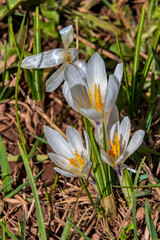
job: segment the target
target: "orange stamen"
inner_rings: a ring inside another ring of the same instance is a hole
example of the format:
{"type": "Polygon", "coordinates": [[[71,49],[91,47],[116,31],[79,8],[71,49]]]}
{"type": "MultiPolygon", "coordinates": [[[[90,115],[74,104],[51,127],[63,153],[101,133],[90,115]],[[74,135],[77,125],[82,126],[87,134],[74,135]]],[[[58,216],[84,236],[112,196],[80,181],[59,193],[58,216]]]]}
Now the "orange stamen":
{"type": "Polygon", "coordinates": [[[78,165],[73,158],[71,158],[69,159],[70,163],[71,164],[81,169],[83,168],[85,164],[83,160],[79,154],[78,155],[77,150],[75,150],[75,154],[74,154],[78,163],[78,165]]]}
{"type": "Polygon", "coordinates": [[[72,62],[71,60],[71,56],[70,52],[67,52],[67,61],[70,65],[72,62]]]}
{"type": "Polygon", "coordinates": [[[100,112],[103,105],[103,104],[100,99],[100,96],[98,90],[96,82],[95,84],[95,88],[94,93],[95,97],[95,101],[97,108],[98,112],[100,112]]]}
{"type": "Polygon", "coordinates": [[[110,141],[110,143],[112,147],[113,148],[109,150],[109,154],[113,156],[113,158],[118,157],[120,154],[120,144],[117,133],[115,131],[115,136],[114,143],[115,141],[114,145],[112,141],[110,141]]]}

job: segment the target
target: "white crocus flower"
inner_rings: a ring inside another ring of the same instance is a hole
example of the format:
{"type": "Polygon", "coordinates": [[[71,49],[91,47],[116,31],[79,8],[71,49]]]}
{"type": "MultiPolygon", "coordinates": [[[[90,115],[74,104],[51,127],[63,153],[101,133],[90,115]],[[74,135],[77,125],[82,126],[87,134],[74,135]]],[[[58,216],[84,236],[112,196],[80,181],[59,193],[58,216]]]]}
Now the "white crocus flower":
{"type": "Polygon", "coordinates": [[[79,132],[74,128],[68,126],[66,132],[67,141],[58,131],[57,131],[47,126],[44,126],[44,133],[48,142],[50,146],[54,151],[56,153],[50,153],[48,154],[50,158],[58,167],[53,168],[57,171],[57,172],[67,177],[81,177],[86,179],[87,178],[91,168],[92,164],[90,160],[91,149],[90,142],[89,138],[86,132],[84,131],[85,142],[86,144],[86,148],[84,148],[83,143],[83,141],[79,132]]]}
{"type": "MultiPolygon", "coordinates": [[[[125,162],[127,158],[131,155],[138,149],[142,142],[145,134],[144,130],[140,130],[136,131],[129,142],[131,127],[130,120],[128,117],[124,117],[120,124],[119,120],[119,116],[118,111],[116,106],[114,106],[112,111],[110,117],[108,124],[106,128],[107,146],[107,153],[102,149],[101,149],[101,154],[102,160],[106,162],[108,164],[115,170],[120,181],[120,183],[123,176],[124,162],[125,162]]],[[[102,125],[101,125],[96,128],[95,133],[95,137],[100,147],[103,148],[103,134],[102,125]]]]}
{"type": "MultiPolygon", "coordinates": [[[[74,33],[72,25],[70,25],[58,31],[60,34],[64,45],[64,49],[60,48],[55,49],[44,52],[34,55],[27,57],[23,59],[21,67],[24,68],[30,69],[31,68],[40,68],[38,69],[54,67],[59,65],[62,64],[59,68],[59,69],[54,72],[49,78],[46,83],[46,91],[49,92],[54,91],[62,82],[65,78],[64,73],[67,65],[76,62],[77,58],[78,58],[79,52],[76,48],[69,48],[70,45],[73,41],[74,37],[74,33]]],[[[79,60],[76,65],[81,71],[81,65],[79,60]]]]}
{"type": "Polygon", "coordinates": [[[107,78],[104,61],[101,56],[96,52],[89,61],[86,66],[86,78],[82,77],[82,74],[78,71],[76,67],[72,65],[69,65],[66,70],[66,80],[65,85],[63,89],[63,93],[67,101],[71,107],[85,116],[91,121],[94,126],[99,125],[103,121],[107,124],[110,113],[115,102],[116,101],[122,79],[123,75],[123,64],[121,63],[117,65],[115,70],[113,74],[109,76],[109,80],[107,83],[107,78]]]}

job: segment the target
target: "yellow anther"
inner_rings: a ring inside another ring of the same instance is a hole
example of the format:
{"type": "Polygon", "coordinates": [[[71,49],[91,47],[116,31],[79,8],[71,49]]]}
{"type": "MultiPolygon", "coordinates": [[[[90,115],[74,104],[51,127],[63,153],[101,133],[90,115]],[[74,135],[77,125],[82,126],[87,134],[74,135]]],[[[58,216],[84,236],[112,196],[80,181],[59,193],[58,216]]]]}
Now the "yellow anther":
{"type": "Polygon", "coordinates": [[[79,165],[77,164],[73,158],[71,158],[69,159],[70,163],[71,164],[81,169],[79,165]]]}
{"type": "Polygon", "coordinates": [[[71,164],[81,169],[83,168],[85,164],[83,160],[79,154],[78,156],[77,150],[75,150],[75,154],[74,154],[78,163],[78,165],[73,158],[71,158],[69,159],[70,163],[71,164]]]}
{"type": "Polygon", "coordinates": [[[83,168],[85,164],[83,160],[79,154],[78,156],[77,150],[75,150],[75,154],[74,154],[76,157],[77,162],[81,165],[82,169],[83,168]]]}
{"type": "Polygon", "coordinates": [[[67,61],[70,65],[72,62],[71,60],[71,56],[70,52],[67,52],[67,61]]]}
{"type": "Polygon", "coordinates": [[[93,108],[96,109],[93,102],[92,95],[90,91],[90,88],[88,91],[90,99],[90,101],[92,105],[93,108]]]}
{"type": "Polygon", "coordinates": [[[117,133],[115,131],[115,136],[114,143],[115,141],[114,145],[112,141],[110,141],[110,143],[112,147],[113,148],[109,150],[109,154],[113,156],[113,158],[118,157],[120,154],[120,144],[117,133]]]}
{"type": "Polygon", "coordinates": [[[100,96],[98,90],[96,82],[95,84],[95,88],[94,93],[95,97],[95,101],[97,108],[98,112],[100,112],[103,105],[103,104],[100,99],[100,96]]]}
{"type": "Polygon", "coordinates": [[[100,112],[103,105],[103,104],[100,99],[100,96],[98,90],[97,85],[95,82],[94,96],[95,100],[94,98],[95,102],[95,104],[94,104],[91,92],[90,93],[90,88],[88,91],[90,99],[90,101],[92,105],[92,106],[95,110],[97,107],[98,112],[100,112]]]}

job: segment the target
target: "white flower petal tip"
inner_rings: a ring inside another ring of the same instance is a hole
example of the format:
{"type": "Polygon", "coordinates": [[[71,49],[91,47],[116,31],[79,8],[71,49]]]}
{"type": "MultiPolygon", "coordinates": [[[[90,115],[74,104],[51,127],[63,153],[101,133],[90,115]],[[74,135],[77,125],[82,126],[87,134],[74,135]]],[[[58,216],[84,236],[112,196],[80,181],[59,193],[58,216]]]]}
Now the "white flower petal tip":
{"type": "Polygon", "coordinates": [[[118,79],[120,84],[121,84],[123,76],[123,63],[118,63],[115,69],[114,74],[117,78],[118,79]]]}
{"type": "Polygon", "coordinates": [[[72,25],[70,25],[60,30],[59,32],[61,36],[64,46],[65,49],[68,49],[70,45],[73,41],[74,37],[74,31],[72,25]]]}
{"type": "Polygon", "coordinates": [[[63,175],[64,176],[68,178],[72,178],[73,176],[73,178],[80,177],[76,175],[63,170],[59,168],[55,167],[54,170],[58,172],[58,173],[63,175]]]}

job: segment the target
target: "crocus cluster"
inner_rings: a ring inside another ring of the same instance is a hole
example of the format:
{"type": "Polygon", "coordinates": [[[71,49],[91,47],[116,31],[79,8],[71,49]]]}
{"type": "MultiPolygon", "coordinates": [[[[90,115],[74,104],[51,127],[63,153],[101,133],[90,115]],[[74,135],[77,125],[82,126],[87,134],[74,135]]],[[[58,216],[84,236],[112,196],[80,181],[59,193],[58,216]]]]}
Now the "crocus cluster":
{"type": "MultiPolygon", "coordinates": [[[[115,104],[123,77],[123,64],[121,63],[117,64],[114,72],[107,77],[105,66],[105,64],[101,56],[96,52],[87,63],[85,63],[78,59],[79,55],[78,49],[69,47],[73,41],[74,37],[73,27],[71,25],[59,31],[64,45],[64,49],[60,48],[41,53],[25,58],[22,63],[22,68],[49,68],[61,65],[49,78],[46,83],[46,91],[50,92],[53,91],[64,81],[63,86],[63,94],[67,102],[73,109],[89,119],[95,130],[95,138],[99,146],[102,160],[111,166],[115,171],[120,180],[123,174],[124,163],[129,156],[138,149],[142,142],[144,137],[144,130],[139,130],[134,134],[130,140],[131,123],[128,117],[124,117],[120,123],[119,118],[119,113],[115,104]],[[104,150],[103,145],[103,123],[106,131],[107,151],[104,150]]],[[[66,139],[57,131],[45,126],[44,131],[45,135],[50,146],[54,152],[49,154],[50,159],[56,164],[55,170],[66,177],[81,177],[85,179],[90,177],[91,181],[93,180],[93,174],[91,169],[92,165],[91,158],[91,145],[90,140],[86,132],[84,130],[85,146],[84,148],[82,137],[76,129],[68,126],[66,132],[66,139]]]]}

